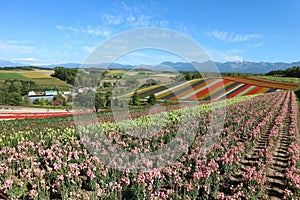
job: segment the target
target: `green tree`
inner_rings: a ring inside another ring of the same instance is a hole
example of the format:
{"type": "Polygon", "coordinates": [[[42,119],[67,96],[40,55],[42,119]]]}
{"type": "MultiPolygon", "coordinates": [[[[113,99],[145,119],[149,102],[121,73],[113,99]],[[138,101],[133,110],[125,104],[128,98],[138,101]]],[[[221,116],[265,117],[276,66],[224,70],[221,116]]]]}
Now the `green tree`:
{"type": "Polygon", "coordinates": [[[112,86],[111,82],[103,82],[103,87],[112,87],[112,86]]]}
{"type": "Polygon", "coordinates": [[[119,106],[119,102],[118,98],[114,98],[112,102],[112,105],[118,107],[119,106]]]}
{"type": "Polygon", "coordinates": [[[64,101],[60,98],[58,97],[54,99],[51,101],[51,104],[54,106],[61,106],[63,102],[64,101]]]}
{"type": "Polygon", "coordinates": [[[133,105],[137,105],[138,107],[141,103],[139,94],[137,92],[136,90],[131,98],[131,104],[133,105]]]}
{"type": "Polygon", "coordinates": [[[138,80],[134,79],[127,79],[125,82],[125,87],[133,88],[139,85],[140,83],[138,80]]]}
{"type": "Polygon", "coordinates": [[[20,94],[16,92],[10,92],[12,93],[7,93],[6,96],[6,105],[17,106],[21,105],[22,101],[22,97],[21,94],[20,94]]]}
{"type": "Polygon", "coordinates": [[[97,113],[99,109],[104,107],[105,105],[105,100],[100,92],[99,92],[95,94],[95,109],[97,113]]]}
{"type": "Polygon", "coordinates": [[[73,69],[61,67],[56,67],[54,68],[54,72],[51,76],[58,78],[61,80],[65,81],[70,84],[73,85],[74,85],[74,84],[78,70],[77,69],[73,69]]]}
{"type": "Polygon", "coordinates": [[[76,106],[82,108],[92,109],[95,105],[95,92],[91,91],[93,90],[88,90],[88,91],[84,93],[80,93],[75,96],[74,99],[74,106],[76,106]]]}
{"type": "Polygon", "coordinates": [[[40,103],[39,99],[38,98],[32,101],[34,102],[31,102],[35,105],[39,105],[40,103]]]}
{"type": "Polygon", "coordinates": [[[106,92],[105,95],[106,105],[104,106],[109,107],[111,106],[111,104],[112,92],[108,91],[110,92],[106,92]]]}
{"type": "Polygon", "coordinates": [[[47,103],[46,99],[42,98],[40,100],[40,105],[44,106],[47,105],[48,101],[47,103]]]}
{"type": "Polygon", "coordinates": [[[151,93],[151,94],[148,99],[148,103],[152,105],[154,105],[156,102],[156,97],[154,93],[151,93]]]}
{"type": "Polygon", "coordinates": [[[23,104],[24,106],[28,106],[32,104],[28,96],[26,96],[28,95],[24,96],[23,100],[23,104]]]}

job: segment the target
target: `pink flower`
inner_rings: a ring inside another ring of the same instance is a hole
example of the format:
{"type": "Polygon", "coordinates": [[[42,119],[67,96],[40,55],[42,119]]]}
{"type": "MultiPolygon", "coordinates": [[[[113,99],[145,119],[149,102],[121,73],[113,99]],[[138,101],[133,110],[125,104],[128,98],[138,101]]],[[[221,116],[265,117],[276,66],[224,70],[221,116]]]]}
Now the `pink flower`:
{"type": "Polygon", "coordinates": [[[185,187],[187,191],[191,191],[193,188],[191,183],[187,183],[186,185],[185,183],[185,187]]]}
{"type": "Polygon", "coordinates": [[[38,192],[34,189],[32,189],[31,191],[30,189],[29,196],[32,198],[37,197],[38,196],[38,192]]]}
{"type": "Polygon", "coordinates": [[[1,188],[5,193],[7,190],[8,189],[13,185],[14,181],[15,180],[9,179],[7,180],[6,180],[4,184],[3,184],[1,188]]]}
{"type": "Polygon", "coordinates": [[[221,199],[221,200],[225,198],[225,196],[223,192],[220,192],[217,197],[217,199],[221,199]]]}
{"type": "Polygon", "coordinates": [[[129,185],[130,183],[130,179],[127,177],[125,177],[118,180],[119,185],[120,184],[124,184],[123,183],[126,185],[129,185]]]}
{"type": "Polygon", "coordinates": [[[88,169],[87,173],[88,177],[91,177],[89,178],[94,179],[96,177],[94,173],[89,169],[88,169]]]}
{"type": "Polygon", "coordinates": [[[193,180],[198,180],[202,177],[202,173],[200,172],[195,172],[193,175],[193,180]]]}
{"type": "Polygon", "coordinates": [[[53,166],[54,166],[54,170],[56,170],[56,171],[60,169],[61,168],[61,164],[54,163],[53,166]]]}

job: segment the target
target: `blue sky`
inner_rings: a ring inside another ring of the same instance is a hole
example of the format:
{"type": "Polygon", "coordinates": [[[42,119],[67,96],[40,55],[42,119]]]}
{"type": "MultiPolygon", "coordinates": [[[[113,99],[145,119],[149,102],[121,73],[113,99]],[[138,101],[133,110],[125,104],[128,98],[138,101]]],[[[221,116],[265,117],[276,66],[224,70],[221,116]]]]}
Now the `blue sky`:
{"type": "MultiPolygon", "coordinates": [[[[154,27],[168,28],[187,35],[201,45],[212,60],[225,62],[243,60],[250,61],[289,62],[300,61],[299,49],[300,45],[300,1],[296,0],[181,0],[172,1],[170,0],[130,1],[86,0],[71,1],[67,0],[62,1],[54,0],[43,1],[35,0],[2,0],[0,16],[0,60],[6,60],[31,64],[50,64],[70,62],[82,63],[97,46],[111,37],[121,32],[137,28],[154,27]]],[[[160,52],[142,51],[118,60],[123,63],[136,64],[158,63],[169,59],[173,61],[181,61],[172,55],[160,52]]]]}

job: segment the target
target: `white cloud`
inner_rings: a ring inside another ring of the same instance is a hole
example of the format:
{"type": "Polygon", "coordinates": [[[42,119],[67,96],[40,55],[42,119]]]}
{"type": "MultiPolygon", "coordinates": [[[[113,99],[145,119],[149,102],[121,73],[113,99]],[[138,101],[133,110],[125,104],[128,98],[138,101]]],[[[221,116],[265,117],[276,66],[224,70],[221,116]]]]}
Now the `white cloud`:
{"type": "Polygon", "coordinates": [[[209,50],[208,48],[207,53],[211,59],[211,60],[221,62],[243,62],[243,58],[240,54],[244,52],[242,50],[234,49],[223,51],[216,50],[210,49],[209,50]]]}
{"type": "Polygon", "coordinates": [[[10,53],[27,53],[32,51],[36,48],[35,47],[30,45],[25,42],[14,40],[7,40],[9,41],[1,40],[0,38],[0,54],[10,53]]]}
{"type": "Polygon", "coordinates": [[[161,63],[165,61],[180,62],[186,62],[182,58],[171,53],[159,50],[151,49],[145,49],[143,50],[139,50],[131,52],[122,56],[118,58],[115,62],[123,64],[127,64],[136,65],[145,64],[156,65],[161,63]]]}
{"type": "Polygon", "coordinates": [[[225,55],[224,57],[225,61],[230,62],[243,62],[243,58],[240,56],[236,55],[230,56],[232,55],[225,55]]]}
{"type": "Polygon", "coordinates": [[[234,54],[241,53],[245,52],[243,51],[245,50],[235,49],[229,49],[231,50],[227,50],[226,52],[234,54]]]}
{"type": "MultiPolygon", "coordinates": [[[[101,13],[100,18],[106,26],[123,26],[126,28],[133,28],[154,27],[166,27],[170,25],[170,22],[164,19],[163,20],[155,18],[151,15],[146,14],[148,8],[144,5],[143,4],[132,6],[125,4],[127,3],[121,2],[121,4],[117,7],[114,9],[110,10],[106,13],[101,13]]],[[[160,13],[159,9],[157,9],[157,13],[160,13]]]]}
{"type": "Polygon", "coordinates": [[[17,58],[19,59],[14,58],[13,60],[12,58],[12,61],[17,62],[36,62],[36,59],[32,58],[17,58]]]}
{"type": "Polygon", "coordinates": [[[123,16],[117,16],[109,14],[102,14],[101,18],[107,23],[113,25],[117,25],[121,24],[123,20],[123,16]]]}
{"type": "Polygon", "coordinates": [[[108,14],[106,13],[101,16],[103,17],[101,17],[104,23],[109,26],[114,25],[118,25],[116,26],[122,25],[132,28],[142,27],[155,26],[161,25],[165,25],[167,24],[166,21],[155,20],[150,16],[142,14],[135,13],[129,12],[131,13],[121,13],[114,15],[108,14]]]}
{"type": "Polygon", "coordinates": [[[67,63],[67,61],[59,60],[41,60],[30,57],[26,58],[15,58],[11,59],[12,62],[25,64],[30,65],[47,65],[56,64],[67,63]]]}
{"type": "Polygon", "coordinates": [[[65,26],[57,25],[54,27],[60,30],[65,30],[74,32],[78,33],[79,31],[79,29],[75,27],[71,26],[65,26]]]}
{"type": "Polygon", "coordinates": [[[86,34],[90,35],[99,36],[107,37],[111,35],[111,32],[106,28],[100,28],[99,26],[95,27],[88,25],[84,27],[65,26],[60,25],[56,25],[55,28],[59,30],[72,31],[70,32],[86,34]]]}
{"type": "Polygon", "coordinates": [[[87,46],[83,46],[82,49],[88,53],[92,53],[95,49],[97,47],[93,46],[91,46],[85,45],[87,46]]]}
{"type": "Polygon", "coordinates": [[[264,45],[264,42],[259,42],[261,43],[250,44],[246,44],[246,46],[254,48],[258,48],[264,45]]]}
{"type": "Polygon", "coordinates": [[[219,31],[215,30],[216,31],[206,32],[206,35],[212,38],[213,38],[224,41],[231,42],[241,42],[248,41],[254,39],[259,38],[262,36],[258,34],[237,34],[230,32],[219,31]]]}

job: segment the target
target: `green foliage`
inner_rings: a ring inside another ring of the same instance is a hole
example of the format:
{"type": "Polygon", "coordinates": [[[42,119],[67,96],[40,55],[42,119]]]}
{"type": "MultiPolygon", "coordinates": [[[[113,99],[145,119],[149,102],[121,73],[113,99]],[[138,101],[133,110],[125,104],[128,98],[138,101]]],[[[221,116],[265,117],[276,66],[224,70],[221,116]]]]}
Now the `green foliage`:
{"type": "Polygon", "coordinates": [[[277,76],[290,77],[295,77],[300,78],[300,66],[293,66],[295,67],[284,69],[286,70],[274,70],[267,73],[266,74],[266,75],[275,76],[273,75],[277,76]]]}
{"type": "Polygon", "coordinates": [[[26,94],[23,98],[23,104],[24,106],[28,106],[32,105],[32,104],[28,96],[26,94]]]}
{"type": "Polygon", "coordinates": [[[32,104],[37,105],[43,106],[47,106],[51,105],[51,102],[47,99],[42,98],[40,99],[35,99],[32,103],[32,104]]]}
{"type": "Polygon", "coordinates": [[[4,84],[3,82],[3,87],[6,92],[15,92],[15,91],[19,93],[23,96],[23,95],[27,95],[29,91],[37,89],[36,88],[36,86],[35,82],[27,80],[19,80],[13,79],[11,80],[5,80],[4,84]]]}
{"type": "Polygon", "coordinates": [[[88,91],[84,93],[80,93],[75,96],[74,99],[74,106],[81,108],[85,108],[90,109],[94,108],[95,104],[95,92],[91,91],[93,90],[88,90],[88,91]]]}
{"type": "Polygon", "coordinates": [[[109,90],[108,92],[105,93],[101,92],[97,92],[95,95],[95,105],[96,113],[99,109],[103,108],[107,108],[110,107],[112,102],[111,98],[112,94],[109,90]]]}
{"type": "Polygon", "coordinates": [[[293,77],[289,77],[273,76],[274,75],[270,76],[265,76],[267,75],[263,76],[259,75],[260,76],[253,76],[256,78],[260,78],[269,80],[279,82],[295,83],[300,83],[300,78],[293,77]]]}
{"type": "Polygon", "coordinates": [[[4,105],[16,106],[20,106],[22,101],[22,97],[21,94],[20,94],[17,92],[12,92],[10,93],[6,93],[4,97],[4,105]]]}
{"type": "Polygon", "coordinates": [[[28,90],[31,88],[26,85],[32,85],[30,86],[34,87],[34,83],[30,81],[18,80],[6,80],[4,83],[0,84],[0,105],[5,105],[18,106],[22,104],[22,95],[27,94],[28,90]]]}
{"type": "Polygon", "coordinates": [[[112,86],[111,82],[103,82],[103,87],[112,87],[112,86]]]}
{"type": "Polygon", "coordinates": [[[151,94],[148,99],[148,103],[152,105],[154,105],[156,102],[156,97],[154,93],[151,93],[151,94]]]}
{"type": "Polygon", "coordinates": [[[133,105],[137,105],[137,106],[141,105],[141,102],[139,94],[138,94],[136,90],[131,98],[131,104],[133,105]]]}
{"type": "Polygon", "coordinates": [[[97,94],[96,92],[95,99],[95,105],[96,113],[101,107],[102,109],[105,105],[105,99],[102,94],[98,92],[97,94]]]}
{"type": "Polygon", "coordinates": [[[32,103],[35,105],[39,105],[40,104],[40,100],[39,99],[35,99],[35,101],[34,99],[32,103]]]}
{"type": "Polygon", "coordinates": [[[298,99],[299,102],[300,100],[300,89],[295,92],[295,93],[298,99]]]}
{"type": "Polygon", "coordinates": [[[34,69],[49,70],[53,70],[50,68],[41,67],[33,66],[16,66],[14,67],[0,67],[0,70],[11,71],[33,71],[34,69]]]}
{"type": "MultiPolygon", "coordinates": [[[[194,79],[210,77],[220,77],[220,73],[212,72],[203,72],[193,71],[189,71],[187,72],[182,72],[178,75],[175,78],[176,81],[186,81],[194,79]]],[[[221,76],[237,76],[242,75],[240,76],[245,76],[245,74],[235,73],[221,73],[221,76]]]]}
{"type": "Polygon", "coordinates": [[[20,74],[16,73],[8,73],[4,72],[6,73],[0,73],[0,80],[15,79],[24,79],[25,77],[20,74]]]}
{"type": "Polygon", "coordinates": [[[111,102],[112,92],[109,91],[105,93],[105,98],[106,102],[105,106],[108,107],[112,106],[111,105],[111,102]]]}
{"type": "Polygon", "coordinates": [[[65,81],[70,84],[73,85],[74,85],[74,84],[78,70],[76,69],[72,69],[61,67],[57,67],[54,69],[54,73],[51,76],[58,78],[61,80],[65,81]]]}
{"type": "Polygon", "coordinates": [[[133,88],[139,85],[139,81],[135,79],[128,79],[125,81],[125,85],[123,86],[133,88]]]}

